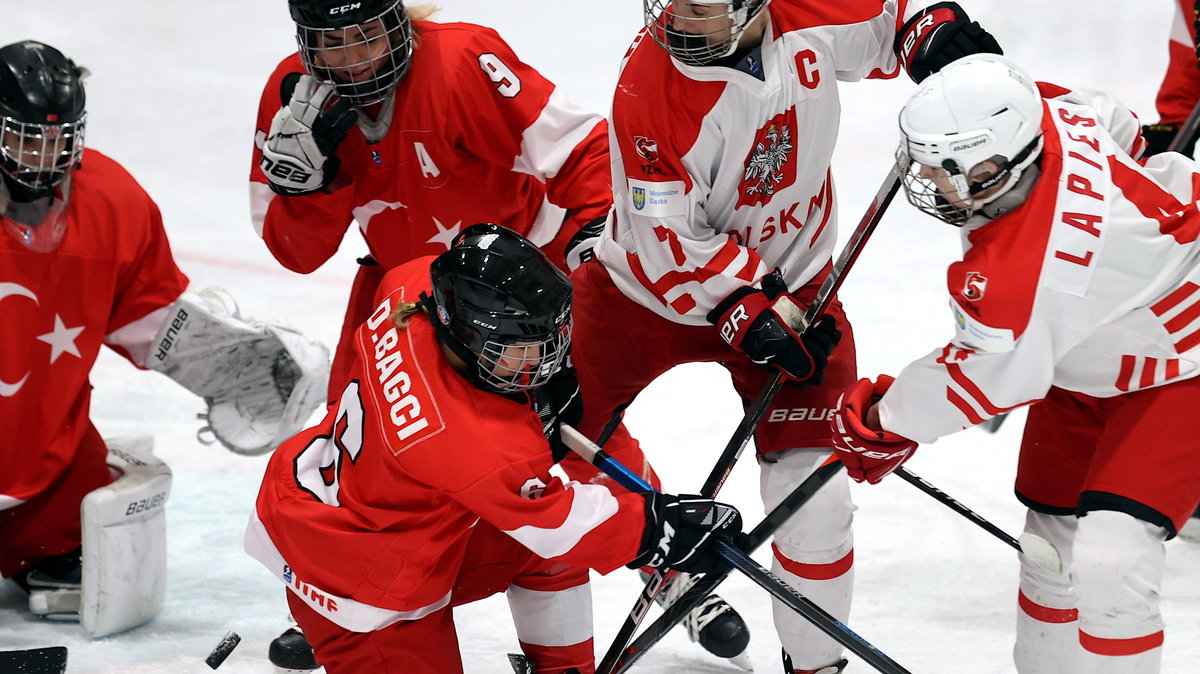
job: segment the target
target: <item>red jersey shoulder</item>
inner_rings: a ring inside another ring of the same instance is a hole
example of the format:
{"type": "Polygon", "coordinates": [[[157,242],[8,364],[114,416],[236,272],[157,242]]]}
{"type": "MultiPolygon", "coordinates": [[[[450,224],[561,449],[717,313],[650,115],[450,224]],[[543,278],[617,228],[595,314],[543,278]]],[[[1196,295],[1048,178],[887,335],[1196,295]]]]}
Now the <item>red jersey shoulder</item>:
{"type": "Polygon", "coordinates": [[[517,57],[511,48],[494,29],[469,23],[443,23],[416,21],[413,28],[418,37],[410,71],[405,80],[415,80],[421,83],[443,81],[446,86],[438,91],[440,95],[451,94],[473,81],[489,80],[490,71],[486,70],[485,57],[489,54],[516,64],[517,57]],[[467,77],[474,72],[485,77],[467,77]]]}
{"type": "Polygon", "coordinates": [[[775,1],[768,5],[774,31],[776,36],[792,31],[829,25],[847,25],[866,22],[884,12],[884,3],[880,0],[845,0],[838,2],[801,2],[794,0],[775,1]]]}
{"type": "Polygon", "coordinates": [[[262,100],[262,107],[267,108],[272,116],[282,104],[282,82],[285,76],[290,73],[305,73],[304,67],[300,55],[296,52],[281,60],[268,79],[263,91],[262,100]]]}
{"type": "Polygon", "coordinates": [[[152,245],[165,244],[167,236],[162,224],[160,211],[150,196],[131,174],[117,162],[98,151],[88,148],[84,153],[80,167],[74,174],[70,207],[69,233],[63,244],[80,255],[113,249],[117,258],[135,258],[152,245]]]}
{"type": "Polygon", "coordinates": [[[611,130],[619,145],[626,174],[639,179],[656,180],[687,179],[679,162],[680,158],[691,150],[698,138],[703,121],[712,110],[725,90],[726,83],[693,80],[681,72],[672,61],[669,54],[651,40],[640,37],[621,73],[613,101],[611,130]]]}

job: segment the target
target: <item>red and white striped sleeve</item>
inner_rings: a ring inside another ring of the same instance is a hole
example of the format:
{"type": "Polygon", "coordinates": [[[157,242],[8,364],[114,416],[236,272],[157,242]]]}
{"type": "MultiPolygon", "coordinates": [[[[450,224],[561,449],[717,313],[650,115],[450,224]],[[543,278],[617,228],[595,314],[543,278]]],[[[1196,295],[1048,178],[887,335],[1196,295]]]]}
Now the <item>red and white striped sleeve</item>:
{"type": "Polygon", "coordinates": [[[1162,123],[1182,123],[1200,98],[1200,65],[1198,61],[1196,38],[1196,14],[1197,8],[1195,0],[1178,0],[1178,11],[1174,14],[1170,28],[1168,47],[1169,59],[1167,69],[1156,99],[1156,106],[1162,123]]]}

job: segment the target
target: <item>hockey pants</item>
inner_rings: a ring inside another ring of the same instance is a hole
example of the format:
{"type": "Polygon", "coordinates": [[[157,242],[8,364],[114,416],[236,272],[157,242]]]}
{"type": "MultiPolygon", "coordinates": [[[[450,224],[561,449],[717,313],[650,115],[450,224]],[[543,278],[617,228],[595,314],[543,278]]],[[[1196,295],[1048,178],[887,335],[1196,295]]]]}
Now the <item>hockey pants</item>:
{"type": "MultiPolygon", "coordinates": [[[[345,630],[316,613],[291,591],[287,592],[289,608],[328,674],[459,674],[463,671],[452,608],[507,591],[521,649],[541,674],[558,674],[577,667],[581,674],[593,674],[592,606],[587,570],[550,562],[540,558],[492,526],[480,521],[475,527],[453,590],[451,605],[418,620],[400,622],[372,632],[358,633],[345,630]]],[[[498,658],[494,670],[502,671],[509,666],[498,658]]]]}

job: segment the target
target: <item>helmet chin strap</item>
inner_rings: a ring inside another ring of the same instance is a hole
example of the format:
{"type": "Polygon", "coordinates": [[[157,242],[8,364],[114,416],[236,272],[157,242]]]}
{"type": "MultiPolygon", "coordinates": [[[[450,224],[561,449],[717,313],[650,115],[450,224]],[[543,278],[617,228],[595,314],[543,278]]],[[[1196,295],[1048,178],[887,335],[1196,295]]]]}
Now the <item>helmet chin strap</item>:
{"type": "Polygon", "coordinates": [[[1001,194],[990,199],[979,207],[977,212],[989,219],[995,219],[1012,211],[1024,204],[1028,197],[1030,192],[1040,176],[1040,166],[1035,163],[1023,170],[1017,178],[1016,184],[1001,194]]]}

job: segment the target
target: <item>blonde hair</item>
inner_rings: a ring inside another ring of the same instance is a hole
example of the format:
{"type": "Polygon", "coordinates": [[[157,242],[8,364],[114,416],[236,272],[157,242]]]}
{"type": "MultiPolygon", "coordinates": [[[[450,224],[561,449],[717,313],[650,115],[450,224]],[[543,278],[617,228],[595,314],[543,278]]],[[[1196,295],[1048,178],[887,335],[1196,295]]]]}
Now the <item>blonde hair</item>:
{"type": "Polygon", "coordinates": [[[427,20],[436,12],[441,8],[432,3],[419,3],[410,6],[406,4],[405,8],[411,21],[420,21],[427,20]]]}
{"type": "Polygon", "coordinates": [[[405,302],[398,305],[393,311],[389,317],[396,327],[402,330],[406,329],[412,316],[419,312],[425,311],[424,305],[416,302],[405,302]]]}

